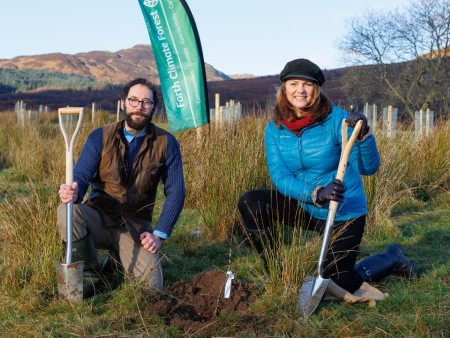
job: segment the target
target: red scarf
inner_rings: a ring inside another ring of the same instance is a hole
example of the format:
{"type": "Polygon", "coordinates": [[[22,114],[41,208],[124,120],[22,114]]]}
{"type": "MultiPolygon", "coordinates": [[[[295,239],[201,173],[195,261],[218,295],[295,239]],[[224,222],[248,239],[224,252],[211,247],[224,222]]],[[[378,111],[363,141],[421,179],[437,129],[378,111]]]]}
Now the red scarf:
{"type": "Polygon", "coordinates": [[[297,119],[292,122],[286,120],[282,120],[282,122],[289,130],[293,132],[298,136],[303,128],[313,123],[311,116],[307,115],[299,119],[297,119]]]}

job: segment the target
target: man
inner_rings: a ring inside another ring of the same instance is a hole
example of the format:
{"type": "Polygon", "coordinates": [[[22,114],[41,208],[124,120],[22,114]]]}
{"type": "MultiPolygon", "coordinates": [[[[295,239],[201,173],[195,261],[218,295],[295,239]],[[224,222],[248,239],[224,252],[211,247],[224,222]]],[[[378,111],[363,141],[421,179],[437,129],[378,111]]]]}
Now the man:
{"type": "Polygon", "coordinates": [[[183,207],[185,196],[185,188],[180,147],[174,136],[153,124],[151,120],[158,102],[158,97],[154,85],[146,79],[138,78],[126,84],[121,95],[121,108],[124,112],[124,120],[95,130],[89,136],[74,168],[74,183],[70,186],[61,183],[59,193],[62,203],[58,208],[57,218],[61,238],[66,241],[66,203],[73,201],[73,261],[84,261],[84,298],[92,296],[100,283],[99,268],[95,247],[107,249],[118,256],[126,274],[142,280],[148,288],[163,289],[163,280],[161,266],[158,253],[164,241],[168,239],[183,207]],[[165,199],[160,216],[154,228],[152,228],[152,215],[159,181],[164,183],[165,199]],[[81,204],[89,185],[92,189],[87,199],[81,204]]]}

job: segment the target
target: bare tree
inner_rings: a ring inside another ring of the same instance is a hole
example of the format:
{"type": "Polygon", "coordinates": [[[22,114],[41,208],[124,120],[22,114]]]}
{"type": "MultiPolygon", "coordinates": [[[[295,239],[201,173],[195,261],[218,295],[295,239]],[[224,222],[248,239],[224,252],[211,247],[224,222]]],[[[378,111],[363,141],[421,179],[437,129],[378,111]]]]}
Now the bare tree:
{"type": "Polygon", "coordinates": [[[346,79],[345,90],[365,96],[369,96],[368,88],[371,88],[386,99],[390,99],[401,102],[408,114],[413,118],[415,110],[431,108],[448,115],[448,107],[447,103],[450,97],[450,78],[449,74],[450,60],[450,2],[446,0],[414,0],[403,11],[397,10],[388,12],[384,11],[368,11],[361,17],[354,17],[349,23],[349,29],[347,35],[338,43],[338,47],[345,52],[351,64],[355,66],[354,71],[346,79]]]}

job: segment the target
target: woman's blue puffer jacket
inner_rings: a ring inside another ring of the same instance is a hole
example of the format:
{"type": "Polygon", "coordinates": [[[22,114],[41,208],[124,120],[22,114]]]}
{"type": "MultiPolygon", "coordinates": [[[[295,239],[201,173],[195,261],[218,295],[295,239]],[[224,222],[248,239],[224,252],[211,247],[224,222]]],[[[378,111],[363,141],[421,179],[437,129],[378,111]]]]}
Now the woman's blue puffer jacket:
{"type": "MultiPolygon", "coordinates": [[[[320,207],[314,204],[312,198],[312,191],[318,186],[326,186],[335,178],[341,153],[342,137],[342,122],[349,113],[334,105],[332,111],[325,120],[311,125],[303,129],[299,137],[283,126],[280,130],[272,120],[267,126],[265,134],[265,144],[266,158],[270,176],[278,191],[287,196],[299,200],[302,207],[316,218],[324,220],[327,218],[329,202],[320,207]]],[[[353,219],[367,213],[367,203],[361,175],[372,175],[379,169],[380,159],[374,135],[371,135],[362,142],[355,142],[349,157],[349,161],[344,178],[344,184],[346,188],[344,195],[344,201],[339,204],[335,220],[342,221],[353,219]]],[[[349,128],[349,138],[353,129],[349,128]]]]}

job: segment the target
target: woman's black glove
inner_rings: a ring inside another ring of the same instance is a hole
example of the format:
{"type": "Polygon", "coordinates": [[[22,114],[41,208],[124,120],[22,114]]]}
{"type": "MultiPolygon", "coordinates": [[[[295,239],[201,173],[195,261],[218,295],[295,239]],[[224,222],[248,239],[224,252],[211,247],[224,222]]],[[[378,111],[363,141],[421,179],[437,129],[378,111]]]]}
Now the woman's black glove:
{"type": "Polygon", "coordinates": [[[345,190],[345,189],[344,185],[342,181],[337,179],[334,179],[333,181],[326,186],[322,188],[317,191],[317,202],[320,204],[324,204],[326,201],[331,200],[338,202],[342,202],[344,197],[343,194],[345,190]]]}
{"type": "Polygon", "coordinates": [[[369,131],[368,122],[366,117],[364,114],[356,112],[350,112],[346,120],[348,124],[349,127],[354,128],[359,120],[362,120],[363,122],[360,132],[358,136],[358,140],[362,140],[366,135],[369,131]]]}

